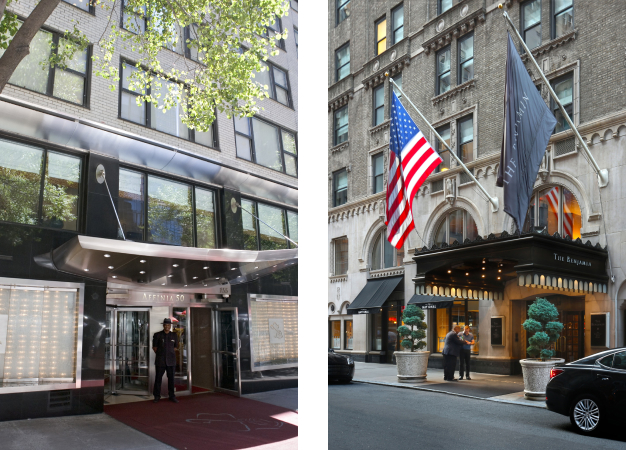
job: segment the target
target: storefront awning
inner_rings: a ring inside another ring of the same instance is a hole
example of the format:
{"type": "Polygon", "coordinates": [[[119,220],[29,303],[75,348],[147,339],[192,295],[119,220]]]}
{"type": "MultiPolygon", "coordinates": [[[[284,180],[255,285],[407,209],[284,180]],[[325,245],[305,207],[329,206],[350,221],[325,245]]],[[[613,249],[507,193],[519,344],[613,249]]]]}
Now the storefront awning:
{"type": "Polygon", "coordinates": [[[353,302],[349,305],[347,310],[348,314],[368,314],[377,312],[380,309],[403,278],[402,275],[398,277],[372,279],[368,280],[365,286],[357,296],[353,302]]]}
{"type": "Polygon", "coordinates": [[[298,249],[255,251],[224,249],[207,249],[164,245],[108,239],[86,236],[77,236],[49,253],[35,257],[35,261],[42,266],[83,277],[120,284],[140,286],[144,289],[164,290],[174,288],[181,291],[200,293],[217,293],[230,294],[230,285],[251,281],[286,268],[298,262],[298,249]]]}
{"type": "Polygon", "coordinates": [[[414,304],[422,309],[435,309],[446,308],[452,305],[455,299],[456,298],[443,296],[421,295],[416,294],[409,300],[408,304],[414,304]]]}

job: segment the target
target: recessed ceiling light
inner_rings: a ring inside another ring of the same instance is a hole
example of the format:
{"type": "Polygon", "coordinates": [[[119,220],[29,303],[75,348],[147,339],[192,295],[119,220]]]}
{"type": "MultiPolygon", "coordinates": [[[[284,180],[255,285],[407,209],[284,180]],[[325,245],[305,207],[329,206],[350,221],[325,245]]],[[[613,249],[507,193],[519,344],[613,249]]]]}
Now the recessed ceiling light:
{"type": "Polygon", "coordinates": [[[470,275],[468,274],[470,273],[466,273],[466,276],[470,275]]]}
{"type": "Polygon", "coordinates": [[[451,270],[446,271],[449,273],[451,273],[451,270]]]}
{"type": "Polygon", "coordinates": [[[173,275],[171,274],[169,275],[167,276],[169,277],[173,277],[173,275]]]}
{"type": "Polygon", "coordinates": [[[273,268],[277,267],[277,265],[274,265],[273,268]]]}
{"type": "Polygon", "coordinates": [[[485,270],[485,267],[482,267],[482,270],[485,270]]]}
{"type": "Polygon", "coordinates": [[[483,273],[482,277],[484,278],[485,276],[483,273]]]}
{"type": "Polygon", "coordinates": [[[500,269],[498,269],[498,271],[500,274],[502,270],[500,269]]]}
{"type": "Polygon", "coordinates": [[[178,265],[180,264],[173,264],[173,268],[174,266],[175,268],[180,266],[178,265]]]}
{"type": "Polygon", "coordinates": [[[109,268],[110,270],[114,269],[114,266],[108,266],[108,270],[109,268]]]}
{"type": "Polygon", "coordinates": [[[208,269],[208,266],[204,266],[203,268],[204,270],[208,269]]]}
{"type": "Polygon", "coordinates": [[[144,263],[147,261],[145,260],[140,260],[140,263],[144,263]]]}
{"type": "Polygon", "coordinates": [[[497,277],[498,280],[502,279],[500,278],[502,277],[497,277]]]}
{"type": "Polygon", "coordinates": [[[138,272],[141,274],[145,274],[147,272],[143,271],[138,272]]]}
{"type": "Polygon", "coordinates": [[[231,272],[232,271],[236,270],[236,268],[231,268],[231,272]]]}
{"type": "Polygon", "coordinates": [[[166,283],[162,283],[161,285],[166,285],[166,283]]]}
{"type": "Polygon", "coordinates": [[[197,279],[199,277],[196,276],[194,277],[193,278],[193,279],[197,279]]]}
{"type": "Polygon", "coordinates": [[[90,270],[88,269],[84,269],[85,272],[88,272],[90,270]]]}
{"type": "Polygon", "coordinates": [[[117,278],[117,276],[112,276],[112,278],[117,278]]]}
{"type": "Polygon", "coordinates": [[[184,287],[187,287],[189,285],[185,284],[184,287]]]}
{"type": "Polygon", "coordinates": [[[217,280],[219,280],[219,277],[214,278],[217,280]]]}
{"type": "Polygon", "coordinates": [[[255,269],[258,269],[258,266],[256,266],[255,269]]]}
{"type": "Polygon", "coordinates": [[[109,258],[110,256],[110,254],[104,254],[105,259],[106,258],[109,258]]]}

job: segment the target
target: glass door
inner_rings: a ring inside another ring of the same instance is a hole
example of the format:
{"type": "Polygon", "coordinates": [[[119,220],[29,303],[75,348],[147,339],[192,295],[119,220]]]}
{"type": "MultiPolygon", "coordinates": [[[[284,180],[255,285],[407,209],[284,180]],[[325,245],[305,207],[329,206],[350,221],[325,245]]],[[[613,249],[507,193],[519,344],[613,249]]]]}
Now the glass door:
{"type": "Polygon", "coordinates": [[[185,391],[190,391],[189,360],[189,323],[188,319],[189,313],[189,308],[183,307],[172,307],[173,327],[173,331],[178,335],[179,341],[179,346],[176,350],[175,381],[175,391],[178,393],[185,391]]]}
{"type": "Polygon", "coordinates": [[[112,317],[111,329],[112,329],[109,354],[109,377],[111,381],[111,392],[117,394],[149,395],[149,353],[150,349],[149,322],[149,308],[122,309],[112,308],[107,313],[107,318],[112,317]]]}
{"type": "Polygon", "coordinates": [[[106,311],[105,343],[105,355],[104,378],[104,385],[105,395],[109,395],[113,393],[112,376],[112,371],[113,367],[112,360],[112,334],[114,314],[115,308],[107,306],[106,311]]]}
{"type": "Polygon", "coordinates": [[[213,349],[215,373],[215,390],[238,396],[241,396],[240,366],[239,355],[240,343],[238,329],[238,320],[237,309],[234,307],[218,307],[214,312],[213,331],[214,329],[213,349]]]}

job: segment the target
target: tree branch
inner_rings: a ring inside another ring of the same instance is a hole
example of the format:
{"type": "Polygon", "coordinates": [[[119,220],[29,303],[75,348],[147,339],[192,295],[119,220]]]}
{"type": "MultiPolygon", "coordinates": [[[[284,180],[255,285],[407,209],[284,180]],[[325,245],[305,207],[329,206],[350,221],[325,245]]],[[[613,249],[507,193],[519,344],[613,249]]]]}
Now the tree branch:
{"type": "Polygon", "coordinates": [[[4,16],[5,11],[7,3],[7,0],[0,0],[0,22],[1,22],[4,16]]]}
{"type": "MultiPolygon", "coordinates": [[[[60,2],[60,0],[41,0],[22,25],[11,41],[6,51],[0,59],[0,94],[19,64],[30,52],[29,45],[36,34],[50,16],[60,2]]],[[[6,6],[6,0],[0,0],[5,2],[6,6]]],[[[4,7],[2,11],[4,14],[4,7]]]]}

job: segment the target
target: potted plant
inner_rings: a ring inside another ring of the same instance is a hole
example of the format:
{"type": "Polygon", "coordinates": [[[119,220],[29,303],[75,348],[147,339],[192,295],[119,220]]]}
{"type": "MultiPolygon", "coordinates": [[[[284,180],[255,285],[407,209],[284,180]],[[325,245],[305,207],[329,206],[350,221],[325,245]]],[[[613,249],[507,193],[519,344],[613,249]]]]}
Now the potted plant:
{"type": "Polygon", "coordinates": [[[528,318],[522,325],[529,335],[527,353],[531,358],[520,360],[523,373],[525,398],[533,400],[545,400],[546,387],[550,378],[550,370],[555,364],[563,363],[564,359],[552,358],[554,352],[550,349],[551,345],[557,341],[563,328],[563,324],[556,321],[558,314],[557,308],[544,298],[537,298],[529,308],[528,313],[528,318]]]}
{"type": "Polygon", "coordinates": [[[404,325],[398,327],[398,334],[402,340],[400,345],[409,351],[396,351],[395,354],[397,365],[398,380],[402,382],[413,382],[417,383],[426,381],[426,376],[429,354],[431,353],[427,351],[419,351],[427,345],[424,341],[426,334],[427,324],[423,321],[424,317],[424,313],[422,309],[414,305],[409,305],[403,310],[402,320],[404,325]]]}

